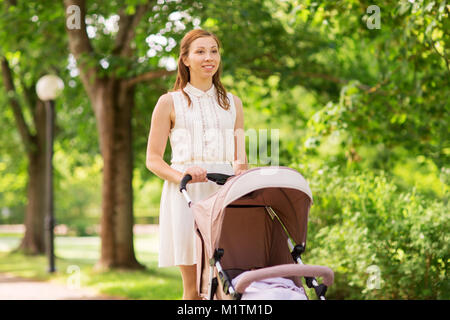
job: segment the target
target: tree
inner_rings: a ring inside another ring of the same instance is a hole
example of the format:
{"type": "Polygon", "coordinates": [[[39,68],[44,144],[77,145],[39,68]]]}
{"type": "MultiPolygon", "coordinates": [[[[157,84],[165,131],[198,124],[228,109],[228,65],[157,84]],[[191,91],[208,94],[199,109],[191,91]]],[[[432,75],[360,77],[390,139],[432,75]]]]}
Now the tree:
{"type": "Polygon", "coordinates": [[[2,11],[0,41],[0,59],[3,84],[8,102],[13,112],[13,116],[28,162],[27,201],[25,217],[25,233],[19,248],[26,253],[35,254],[45,253],[44,232],[44,219],[47,209],[45,204],[46,192],[44,187],[47,171],[45,164],[45,130],[46,126],[45,109],[43,102],[38,99],[35,92],[35,85],[40,76],[47,72],[57,72],[64,68],[60,65],[64,58],[64,41],[60,38],[61,33],[55,32],[55,25],[50,22],[58,18],[57,14],[48,15],[44,12],[52,12],[55,6],[50,3],[46,6],[36,3],[18,3],[14,1],[2,2],[2,11]],[[34,36],[39,33],[41,37],[34,36]],[[42,57],[46,57],[45,61],[42,57]]]}
{"type": "Polygon", "coordinates": [[[40,254],[45,252],[44,234],[44,223],[46,191],[42,186],[45,185],[45,177],[47,173],[45,165],[45,128],[46,124],[44,104],[40,101],[35,101],[33,108],[33,126],[35,127],[36,133],[32,135],[24,117],[21,104],[16,97],[17,93],[14,84],[12,72],[5,57],[0,57],[3,77],[3,83],[9,98],[9,102],[13,110],[15,120],[25,150],[28,157],[29,166],[28,167],[28,186],[27,197],[28,201],[26,209],[25,230],[25,234],[20,246],[25,252],[35,254],[40,254]]]}
{"type": "Polygon", "coordinates": [[[289,1],[292,10],[284,12],[286,21],[293,21],[290,27],[296,30],[314,30],[318,38],[328,45],[305,59],[312,60],[313,69],[319,61],[327,61],[319,65],[323,71],[317,72],[307,67],[297,72],[287,67],[280,82],[284,86],[294,82],[293,74],[302,74],[307,76],[306,82],[321,84],[327,90],[313,89],[322,96],[323,106],[308,123],[312,133],[309,137],[314,147],[332,133],[340,133],[349,160],[360,159],[357,148],[370,146],[382,150],[373,165],[388,171],[399,157],[396,153],[403,149],[413,157],[421,155],[431,159],[439,169],[444,169],[449,161],[448,126],[450,65],[448,45],[449,35],[446,31],[449,27],[449,8],[447,2],[421,1],[388,1],[379,5],[381,17],[379,29],[368,28],[375,13],[368,12],[371,2],[326,1],[295,7],[296,1],[289,1]],[[334,85],[334,91],[327,83],[334,85]]]}
{"type": "Polygon", "coordinates": [[[100,148],[104,163],[103,172],[101,235],[101,257],[97,264],[98,268],[106,269],[115,267],[122,268],[142,268],[135,257],[133,243],[133,203],[132,180],[133,159],[132,140],[132,112],[134,105],[135,84],[141,81],[164,76],[172,73],[165,70],[159,70],[130,79],[126,77],[126,72],[130,65],[128,59],[133,57],[132,41],[135,36],[138,25],[150,7],[149,3],[140,4],[130,7],[134,13],[128,12],[126,7],[120,9],[119,18],[119,28],[110,52],[111,58],[115,58],[121,62],[122,72],[116,68],[111,68],[107,72],[101,72],[95,59],[97,56],[86,31],[86,6],[85,1],[65,0],[65,4],[67,19],[79,19],[80,27],[76,28],[67,27],[70,51],[76,59],[84,87],[89,97],[96,117],[100,148]]]}

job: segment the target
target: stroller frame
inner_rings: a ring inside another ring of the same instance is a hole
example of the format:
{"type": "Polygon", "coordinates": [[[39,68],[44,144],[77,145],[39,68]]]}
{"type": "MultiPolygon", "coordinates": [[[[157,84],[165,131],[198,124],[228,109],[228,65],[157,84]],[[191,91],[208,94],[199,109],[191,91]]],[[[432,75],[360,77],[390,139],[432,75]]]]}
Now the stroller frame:
{"type": "MultiPolygon", "coordinates": [[[[241,294],[237,292],[232,284],[231,280],[226,271],[221,267],[220,261],[224,254],[224,249],[220,248],[215,250],[213,257],[209,261],[210,270],[209,270],[208,293],[208,298],[212,301],[217,288],[218,288],[217,277],[214,277],[214,268],[216,268],[225,294],[229,294],[235,300],[241,300],[241,294]]],[[[301,256],[305,251],[305,244],[295,244],[283,224],[281,220],[271,206],[265,206],[266,210],[272,219],[276,218],[281,225],[288,238],[287,244],[293,259],[298,265],[304,265],[301,256]]],[[[325,295],[328,288],[325,284],[319,284],[315,277],[309,277],[305,276],[305,281],[308,288],[313,288],[319,300],[326,300],[325,295]]]]}
{"type": "MultiPolygon", "coordinates": [[[[209,259],[209,273],[206,299],[213,300],[219,286],[219,281],[225,295],[229,295],[234,300],[241,300],[242,294],[233,285],[230,277],[226,271],[222,268],[221,260],[225,253],[223,248],[215,248],[213,254],[209,259]],[[218,277],[213,276],[216,270],[218,277]]],[[[295,264],[299,266],[305,266],[301,258],[306,248],[304,243],[300,244],[296,244],[290,235],[287,229],[279,216],[271,206],[253,205],[244,207],[264,207],[266,212],[270,217],[273,222],[275,218],[282,228],[287,238],[287,245],[290,253],[295,264]]],[[[326,300],[325,296],[328,286],[324,284],[319,284],[316,279],[316,276],[329,276],[328,270],[332,272],[328,267],[327,275],[320,271],[314,270],[313,274],[303,275],[296,274],[295,276],[304,277],[308,288],[313,288],[319,300],[326,300]]],[[[207,179],[220,185],[224,185],[228,179],[235,176],[213,173],[207,173],[207,179]]],[[[192,202],[186,190],[186,184],[193,178],[188,174],[183,177],[180,186],[180,191],[184,196],[190,208],[192,206],[192,202]]],[[[197,229],[198,234],[202,240],[201,232],[197,229]]],[[[295,274],[285,274],[285,276],[289,276],[295,274]]],[[[231,204],[226,207],[235,207],[231,204]]]]}

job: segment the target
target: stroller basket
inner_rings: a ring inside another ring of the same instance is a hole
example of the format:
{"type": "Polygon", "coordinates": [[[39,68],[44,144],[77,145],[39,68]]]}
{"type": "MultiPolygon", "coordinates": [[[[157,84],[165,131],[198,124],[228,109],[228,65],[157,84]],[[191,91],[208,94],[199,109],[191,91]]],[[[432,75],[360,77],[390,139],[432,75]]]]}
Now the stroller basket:
{"type": "Polygon", "coordinates": [[[193,178],[186,174],[179,187],[189,206],[193,210],[197,239],[197,285],[199,293],[204,299],[241,299],[245,290],[252,282],[274,277],[291,278],[297,286],[303,286],[299,277],[304,277],[308,287],[314,289],[319,299],[324,300],[327,289],[333,282],[333,271],[327,267],[321,266],[304,265],[300,257],[305,250],[308,213],[313,201],[310,189],[302,175],[295,170],[285,167],[262,167],[249,170],[238,176],[208,173],[208,179],[224,186],[206,199],[193,204],[186,189],[186,184],[193,178]],[[323,277],[323,285],[317,282],[316,277],[323,277]],[[231,280],[242,274],[234,285],[231,280]]]}

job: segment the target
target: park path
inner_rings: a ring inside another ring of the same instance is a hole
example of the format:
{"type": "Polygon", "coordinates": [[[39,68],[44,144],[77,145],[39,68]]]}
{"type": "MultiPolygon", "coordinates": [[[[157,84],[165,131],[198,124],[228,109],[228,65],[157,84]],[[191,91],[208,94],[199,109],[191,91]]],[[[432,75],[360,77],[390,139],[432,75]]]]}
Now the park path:
{"type": "Polygon", "coordinates": [[[0,300],[121,300],[124,298],[110,297],[98,294],[94,289],[82,288],[73,289],[61,284],[43,281],[39,281],[22,278],[8,274],[0,273],[0,300]]]}
{"type": "MultiPolygon", "coordinates": [[[[125,298],[119,297],[113,297],[100,294],[91,288],[81,288],[73,289],[63,284],[46,281],[39,281],[18,277],[8,273],[0,273],[0,300],[125,300],[125,298]]],[[[158,225],[134,225],[134,234],[152,234],[158,231],[158,225]]],[[[0,225],[0,232],[13,233],[24,233],[24,225],[0,225]]],[[[58,234],[65,234],[67,231],[65,226],[60,226],[58,234]]],[[[11,249],[11,244],[2,249],[7,251],[11,249]]],[[[2,250],[0,242],[0,252],[2,250]]]]}

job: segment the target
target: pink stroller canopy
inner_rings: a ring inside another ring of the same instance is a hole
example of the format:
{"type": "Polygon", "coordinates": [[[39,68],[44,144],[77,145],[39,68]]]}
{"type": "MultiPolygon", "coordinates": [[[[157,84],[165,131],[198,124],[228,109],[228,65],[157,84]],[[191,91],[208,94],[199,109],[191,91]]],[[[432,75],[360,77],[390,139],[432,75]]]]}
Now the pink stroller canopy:
{"type": "MultiPolygon", "coordinates": [[[[293,241],[298,244],[306,244],[306,238],[308,214],[313,201],[311,191],[307,182],[300,173],[293,169],[286,167],[259,167],[247,171],[241,175],[230,178],[224,186],[208,198],[198,202],[192,206],[196,225],[201,234],[207,256],[211,257],[214,250],[218,248],[221,241],[230,241],[231,235],[222,236],[223,229],[228,233],[245,234],[246,239],[241,238],[234,241],[250,241],[254,239],[259,239],[258,250],[262,245],[268,251],[274,251],[273,243],[269,243],[272,231],[267,227],[269,216],[266,212],[265,207],[271,207],[276,213],[286,228],[293,241]]],[[[267,258],[261,258],[261,263],[248,264],[249,267],[267,263],[267,258]]],[[[251,261],[259,257],[243,256],[240,259],[251,261]]],[[[286,250],[286,242],[278,245],[283,246],[280,250],[286,250]]],[[[244,250],[246,256],[249,250],[244,250]]],[[[241,266],[246,263],[240,263],[241,266]]]]}

